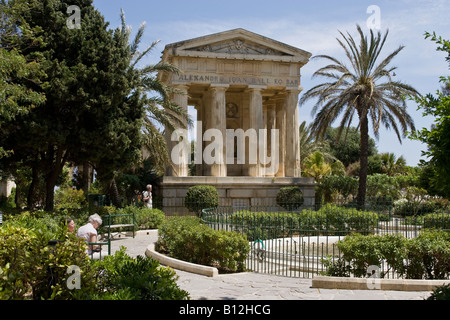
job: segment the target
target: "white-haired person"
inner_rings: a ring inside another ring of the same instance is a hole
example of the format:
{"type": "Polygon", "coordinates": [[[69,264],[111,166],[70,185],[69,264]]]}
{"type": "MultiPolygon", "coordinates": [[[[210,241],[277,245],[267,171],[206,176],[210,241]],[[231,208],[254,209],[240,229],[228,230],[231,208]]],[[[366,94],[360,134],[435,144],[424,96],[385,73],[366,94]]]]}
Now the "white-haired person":
{"type": "MultiPolygon", "coordinates": [[[[88,217],[88,223],[79,228],[77,232],[77,237],[84,239],[88,243],[98,243],[98,237],[97,228],[101,226],[102,222],[101,218],[98,214],[94,214],[88,217]]],[[[87,254],[94,259],[98,259],[102,256],[108,255],[106,252],[101,252],[101,245],[88,245],[87,254]]]]}
{"type": "Polygon", "coordinates": [[[150,184],[146,186],[146,188],[147,190],[143,192],[143,196],[142,199],[144,203],[145,207],[150,208],[151,210],[152,206],[152,185],[150,184]]]}

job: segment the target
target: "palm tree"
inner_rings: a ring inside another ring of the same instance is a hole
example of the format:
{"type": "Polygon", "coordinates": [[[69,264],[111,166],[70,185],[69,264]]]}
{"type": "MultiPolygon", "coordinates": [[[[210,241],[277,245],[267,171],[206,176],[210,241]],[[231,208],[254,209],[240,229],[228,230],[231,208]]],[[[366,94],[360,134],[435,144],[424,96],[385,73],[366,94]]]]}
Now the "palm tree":
{"type": "Polygon", "coordinates": [[[401,155],[398,159],[393,153],[384,153],[379,157],[381,157],[382,165],[382,171],[389,176],[394,176],[404,174],[406,171],[406,162],[405,158],[401,155]]]}
{"type": "Polygon", "coordinates": [[[345,35],[340,31],[343,40],[337,39],[350,63],[350,67],[337,59],[326,55],[319,55],[312,59],[323,58],[332,63],[321,68],[314,73],[314,77],[321,76],[329,79],[329,81],[316,86],[305,93],[301,100],[301,104],[310,99],[318,98],[311,114],[317,114],[311,128],[318,138],[323,138],[327,128],[336,120],[341,117],[339,136],[342,134],[343,130],[350,127],[353,120],[357,117],[361,138],[361,148],[359,182],[357,201],[360,208],[364,207],[366,194],[369,136],[369,121],[370,119],[375,137],[378,138],[381,125],[395,132],[400,142],[409,128],[414,131],[415,127],[413,120],[407,112],[407,107],[404,97],[408,95],[418,95],[417,91],[410,86],[393,79],[393,74],[397,67],[389,67],[390,63],[404,47],[402,45],[377,64],[388,35],[388,30],[383,37],[379,31],[376,36],[371,29],[369,38],[365,36],[360,26],[356,25],[360,40],[359,46],[350,34],[345,35]]]}
{"type": "Polygon", "coordinates": [[[299,128],[300,144],[301,160],[302,170],[304,162],[309,156],[310,155],[316,151],[321,151],[323,143],[321,142],[317,142],[315,138],[311,133],[310,129],[310,125],[307,125],[306,121],[302,122],[299,128]]]}
{"type": "MultiPolygon", "coordinates": [[[[172,131],[178,128],[186,128],[186,124],[190,127],[193,123],[187,111],[182,108],[172,101],[171,96],[179,91],[163,83],[156,74],[163,72],[179,74],[180,70],[176,67],[170,64],[160,62],[156,64],[151,64],[137,69],[137,64],[150,52],[154,49],[160,40],[154,42],[142,52],[137,51],[145,29],[145,23],[142,23],[133,40],[129,45],[129,49],[131,57],[129,72],[134,73],[133,77],[135,81],[134,88],[143,92],[141,99],[145,105],[146,113],[144,117],[144,124],[142,129],[144,138],[144,145],[152,158],[156,171],[163,172],[166,166],[169,162],[169,156],[163,132],[161,128],[166,128],[172,131]]],[[[121,9],[121,31],[124,38],[129,43],[131,28],[126,25],[124,11],[121,9]]]]}
{"type": "MultiPolygon", "coordinates": [[[[164,63],[151,64],[140,67],[138,65],[145,56],[155,48],[159,41],[155,41],[142,52],[138,51],[145,29],[145,23],[142,23],[135,36],[131,42],[130,39],[132,29],[126,25],[124,10],[121,10],[121,26],[118,30],[118,35],[128,51],[129,57],[129,65],[127,70],[127,74],[133,92],[133,96],[144,106],[143,125],[141,130],[143,141],[143,147],[151,159],[154,166],[154,172],[161,175],[164,171],[166,166],[169,162],[169,155],[162,127],[172,130],[179,128],[184,128],[192,125],[192,121],[187,111],[173,102],[171,98],[173,94],[180,92],[176,89],[166,85],[158,78],[157,73],[164,71],[170,73],[180,74],[180,72],[176,67],[170,64],[164,63]]],[[[109,183],[110,194],[114,204],[119,205],[119,194],[115,176],[109,183]]]]}
{"type": "Polygon", "coordinates": [[[324,177],[331,175],[345,175],[345,168],[343,164],[338,160],[328,160],[325,154],[319,151],[315,151],[306,158],[304,162],[304,175],[308,177],[314,177],[316,181],[320,184],[324,177]]]}

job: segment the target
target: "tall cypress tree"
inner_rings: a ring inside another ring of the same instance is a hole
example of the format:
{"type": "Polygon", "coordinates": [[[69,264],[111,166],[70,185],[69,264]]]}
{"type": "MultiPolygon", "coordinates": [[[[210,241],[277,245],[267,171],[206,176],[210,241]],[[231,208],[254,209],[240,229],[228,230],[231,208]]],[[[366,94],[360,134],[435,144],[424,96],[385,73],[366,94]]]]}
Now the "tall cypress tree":
{"type": "MultiPolygon", "coordinates": [[[[48,78],[48,85],[43,90],[47,99],[45,103],[35,108],[30,113],[19,118],[15,123],[10,125],[13,129],[8,138],[8,142],[15,152],[11,160],[19,160],[33,169],[33,177],[37,178],[39,173],[44,174],[46,185],[45,210],[52,210],[56,182],[66,162],[81,163],[88,161],[94,164],[100,161],[108,163],[111,170],[118,167],[126,166],[138,161],[140,154],[140,137],[139,130],[141,126],[143,107],[138,98],[134,98],[129,77],[126,72],[130,58],[124,37],[118,32],[108,29],[108,24],[101,15],[93,6],[91,0],[71,0],[70,2],[59,0],[29,0],[31,10],[23,13],[23,17],[31,27],[38,26],[42,31],[40,35],[45,44],[40,50],[45,59],[43,65],[48,78]],[[69,28],[67,22],[73,12],[66,10],[73,5],[80,9],[81,28],[69,28]]],[[[35,49],[23,48],[24,54],[35,54],[35,49]]]]}

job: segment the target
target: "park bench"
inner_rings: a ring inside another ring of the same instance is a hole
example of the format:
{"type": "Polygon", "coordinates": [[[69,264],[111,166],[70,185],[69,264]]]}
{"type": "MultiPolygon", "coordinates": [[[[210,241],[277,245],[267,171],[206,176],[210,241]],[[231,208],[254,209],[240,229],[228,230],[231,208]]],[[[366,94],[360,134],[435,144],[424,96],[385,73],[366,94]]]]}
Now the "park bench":
{"type": "MultiPolygon", "coordinates": [[[[97,245],[102,246],[108,246],[107,255],[111,255],[111,239],[107,238],[104,242],[87,242],[88,246],[93,246],[97,245]]],[[[99,253],[99,260],[102,260],[102,257],[104,257],[103,252],[103,250],[102,250],[97,253],[99,253]]],[[[90,257],[92,259],[94,259],[94,256],[97,252],[91,252],[90,257]]]]}
{"type": "Polygon", "coordinates": [[[103,218],[103,225],[106,230],[107,234],[107,239],[112,239],[115,235],[111,234],[113,230],[118,230],[118,235],[120,236],[124,229],[132,229],[133,238],[135,238],[135,217],[134,213],[132,214],[126,214],[108,215],[103,218]]]}

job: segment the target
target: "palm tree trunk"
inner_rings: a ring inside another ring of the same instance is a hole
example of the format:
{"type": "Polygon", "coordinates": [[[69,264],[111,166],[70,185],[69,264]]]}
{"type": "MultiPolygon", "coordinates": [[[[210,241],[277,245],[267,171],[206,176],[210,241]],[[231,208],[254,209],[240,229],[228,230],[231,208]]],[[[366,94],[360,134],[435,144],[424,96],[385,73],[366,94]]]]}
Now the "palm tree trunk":
{"type": "Polygon", "coordinates": [[[360,144],[360,165],[359,182],[359,186],[357,198],[357,205],[359,210],[363,210],[365,206],[365,202],[367,186],[368,159],[369,139],[369,135],[368,120],[366,115],[361,121],[360,128],[361,139],[360,144]]]}

